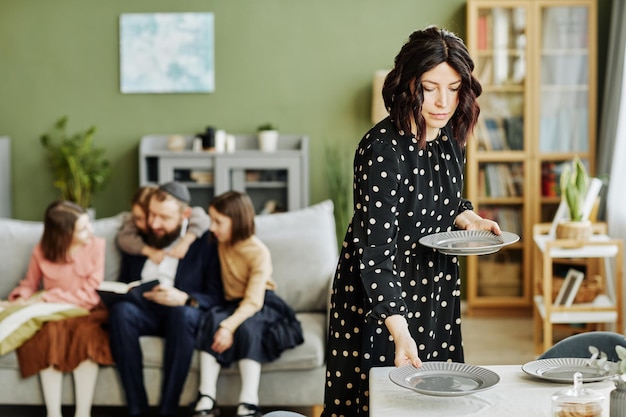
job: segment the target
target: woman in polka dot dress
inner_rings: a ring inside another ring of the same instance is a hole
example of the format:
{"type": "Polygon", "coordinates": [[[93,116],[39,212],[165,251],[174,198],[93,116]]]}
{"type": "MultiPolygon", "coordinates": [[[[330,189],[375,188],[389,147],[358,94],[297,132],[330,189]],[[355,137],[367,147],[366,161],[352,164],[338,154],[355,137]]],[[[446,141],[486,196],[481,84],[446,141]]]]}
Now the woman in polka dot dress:
{"type": "Polygon", "coordinates": [[[354,214],[346,235],[333,285],[328,343],[324,417],[368,416],[368,374],[371,367],[413,364],[419,367],[423,361],[464,361],[460,324],[460,283],[457,257],[446,255],[420,245],[418,241],[422,236],[456,229],[489,230],[500,235],[498,224],[473,213],[470,202],[462,198],[465,143],[477,120],[479,109],[476,100],[483,90],[472,74],[474,65],[462,40],[446,30],[430,27],[413,33],[396,58],[394,68],[385,79],[382,96],[391,115],[373,127],[360,142],[354,157],[354,214]]]}

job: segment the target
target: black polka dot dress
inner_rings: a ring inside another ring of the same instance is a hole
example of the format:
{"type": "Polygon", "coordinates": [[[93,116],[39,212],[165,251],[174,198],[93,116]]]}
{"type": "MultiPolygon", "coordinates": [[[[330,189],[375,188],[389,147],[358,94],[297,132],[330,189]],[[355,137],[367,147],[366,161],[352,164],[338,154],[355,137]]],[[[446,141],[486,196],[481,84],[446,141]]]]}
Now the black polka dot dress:
{"type": "Polygon", "coordinates": [[[417,141],[412,135],[399,133],[387,118],[369,131],[361,141],[355,153],[354,166],[354,215],[346,235],[333,285],[328,343],[324,417],[346,416],[368,416],[368,374],[371,367],[394,365],[394,344],[383,320],[390,315],[399,314],[405,315],[422,361],[451,361],[460,362],[464,361],[460,326],[460,285],[457,257],[445,255],[419,244],[418,240],[425,235],[453,230],[455,217],[462,211],[472,206],[462,198],[464,151],[451,137],[449,128],[443,129],[437,139],[427,143],[426,149],[418,149],[417,141]]]}

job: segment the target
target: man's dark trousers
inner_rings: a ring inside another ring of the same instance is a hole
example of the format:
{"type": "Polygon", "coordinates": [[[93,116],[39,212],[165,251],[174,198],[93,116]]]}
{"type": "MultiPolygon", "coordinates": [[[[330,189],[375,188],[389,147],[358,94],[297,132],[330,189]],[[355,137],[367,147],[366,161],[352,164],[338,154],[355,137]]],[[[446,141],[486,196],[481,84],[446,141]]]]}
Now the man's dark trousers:
{"type": "Polygon", "coordinates": [[[164,337],[165,349],[163,360],[163,382],[161,390],[160,415],[174,415],[178,407],[179,399],[187,376],[195,346],[195,339],[199,323],[203,314],[201,310],[185,306],[167,307],[146,301],[147,307],[141,308],[136,303],[123,301],[113,305],[110,311],[110,341],[113,355],[124,387],[129,414],[133,416],[148,412],[148,401],[143,378],[143,363],[139,337],[147,335],[164,337]]]}

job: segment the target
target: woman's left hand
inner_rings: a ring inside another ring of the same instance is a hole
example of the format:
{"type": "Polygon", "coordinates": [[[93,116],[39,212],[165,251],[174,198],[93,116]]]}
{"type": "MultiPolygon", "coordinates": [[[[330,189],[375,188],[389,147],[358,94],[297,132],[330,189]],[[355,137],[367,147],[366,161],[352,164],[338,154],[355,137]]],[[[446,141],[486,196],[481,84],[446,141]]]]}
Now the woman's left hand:
{"type": "Polygon", "coordinates": [[[466,210],[458,215],[455,220],[455,224],[459,229],[470,230],[483,230],[490,231],[497,235],[501,235],[502,232],[497,222],[492,220],[483,218],[474,212],[470,210],[466,210]]]}
{"type": "Polygon", "coordinates": [[[217,353],[222,353],[231,347],[233,343],[233,334],[228,330],[222,327],[220,327],[216,332],[214,336],[213,344],[211,345],[211,349],[217,353]]]}

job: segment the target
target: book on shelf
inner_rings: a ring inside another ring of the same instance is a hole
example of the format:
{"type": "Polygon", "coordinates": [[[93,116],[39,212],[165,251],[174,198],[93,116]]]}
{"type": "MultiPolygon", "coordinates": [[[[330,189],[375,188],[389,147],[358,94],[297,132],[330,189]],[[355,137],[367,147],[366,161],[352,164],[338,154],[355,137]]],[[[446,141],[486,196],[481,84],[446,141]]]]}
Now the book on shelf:
{"type": "Polygon", "coordinates": [[[487,14],[483,14],[478,17],[477,26],[477,48],[480,50],[485,50],[489,48],[488,39],[488,32],[490,24],[488,21],[489,18],[487,14]]]}
{"type": "Polygon", "coordinates": [[[503,126],[501,119],[497,118],[485,118],[484,121],[486,127],[487,133],[487,138],[489,141],[493,150],[508,150],[509,148],[506,139],[506,132],[503,126]]]}
{"type": "Polygon", "coordinates": [[[103,281],[96,290],[99,295],[106,306],[110,307],[117,302],[122,301],[131,301],[137,303],[141,303],[143,299],[143,293],[149,291],[157,285],[159,284],[159,280],[152,280],[147,282],[135,281],[129,283],[125,283],[117,281],[103,281]]]}
{"type": "Polygon", "coordinates": [[[559,183],[560,177],[560,173],[562,169],[562,164],[558,164],[554,162],[543,162],[541,168],[541,195],[545,197],[556,197],[560,195],[560,188],[559,183]]]}
{"type": "Polygon", "coordinates": [[[477,141],[479,150],[489,151],[493,150],[493,149],[488,136],[488,132],[484,120],[484,118],[479,118],[476,125],[474,129],[474,137],[477,141]]]}
{"type": "Polygon", "coordinates": [[[504,118],[503,119],[503,123],[506,140],[508,147],[512,150],[524,150],[524,135],[523,116],[509,116],[504,118]]]}
{"type": "Polygon", "coordinates": [[[482,195],[490,197],[518,197],[522,195],[523,191],[523,169],[521,164],[493,163],[483,165],[479,170],[479,184],[482,195]]]}

